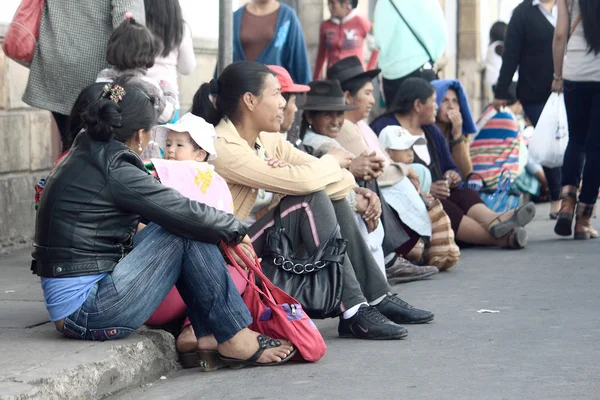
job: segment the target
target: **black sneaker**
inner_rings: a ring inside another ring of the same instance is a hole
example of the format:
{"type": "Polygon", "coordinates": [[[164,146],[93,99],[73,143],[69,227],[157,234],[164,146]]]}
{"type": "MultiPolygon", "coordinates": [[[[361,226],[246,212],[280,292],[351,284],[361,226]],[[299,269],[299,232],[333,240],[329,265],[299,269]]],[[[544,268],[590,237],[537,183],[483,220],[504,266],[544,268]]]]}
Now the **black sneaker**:
{"type": "Polygon", "coordinates": [[[418,324],[430,322],[434,319],[434,314],[429,311],[417,309],[412,306],[398,297],[397,294],[390,294],[383,299],[379,304],[375,306],[379,312],[390,320],[397,324],[418,324]]]}
{"type": "Polygon", "coordinates": [[[374,307],[365,305],[361,305],[357,313],[351,319],[343,319],[341,316],[338,327],[339,336],[343,338],[356,338],[374,340],[382,340],[401,339],[407,336],[407,329],[394,323],[384,316],[374,307]]]}

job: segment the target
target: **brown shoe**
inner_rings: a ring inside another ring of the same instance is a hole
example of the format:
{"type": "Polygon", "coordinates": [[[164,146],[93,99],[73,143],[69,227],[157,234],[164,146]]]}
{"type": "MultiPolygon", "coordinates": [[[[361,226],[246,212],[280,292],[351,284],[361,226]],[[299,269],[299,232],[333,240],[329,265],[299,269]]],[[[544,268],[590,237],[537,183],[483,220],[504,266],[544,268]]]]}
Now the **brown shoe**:
{"type": "Polygon", "coordinates": [[[591,222],[594,212],[595,204],[592,205],[588,204],[579,203],[577,206],[576,216],[575,231],[574,238],[577,240],[588,240],[591,238],[598,238],[599,234],[592,226],[591,222]]]}
{"type": "Polygon", "coordinates": [[[439,272],[438,268],[433,266],[418,266],[400,256],[399,256],[392,266],[387,269],[386,274],[389,284],[393,285],[396,284],[410,282],[424,279],[436,274],[439,272]]]}
{"type": "Polygon", "coordinates": [[[562,204],[557,216],[557,221],[554,230],[557,235],[564,236],[570,236],[572,233],[573,220],[577,202],[576,198],[577,194],[577,186],[563,186],[561,193],[562,204]]]}

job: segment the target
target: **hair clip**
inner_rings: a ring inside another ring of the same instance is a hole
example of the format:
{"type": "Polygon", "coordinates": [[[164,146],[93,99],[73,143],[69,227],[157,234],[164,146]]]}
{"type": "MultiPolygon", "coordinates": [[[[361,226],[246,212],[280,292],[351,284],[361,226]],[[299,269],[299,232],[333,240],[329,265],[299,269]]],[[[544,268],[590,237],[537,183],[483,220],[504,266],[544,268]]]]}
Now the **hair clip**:
{"type": "Polygon", "coordinates": [[[104,86],[103,91],[103,97],[108,98],[112,101],[116,103],[120,102],[123,98],[126,93],[123,87],[122,87],[118,85],[112,85],[108,83],[104,86]]]}
{"type": "Polygon", "coordinates": [[[128,11],[125,14],[125,19],[133,19],[133,15],[132,12],[128,11]]]}

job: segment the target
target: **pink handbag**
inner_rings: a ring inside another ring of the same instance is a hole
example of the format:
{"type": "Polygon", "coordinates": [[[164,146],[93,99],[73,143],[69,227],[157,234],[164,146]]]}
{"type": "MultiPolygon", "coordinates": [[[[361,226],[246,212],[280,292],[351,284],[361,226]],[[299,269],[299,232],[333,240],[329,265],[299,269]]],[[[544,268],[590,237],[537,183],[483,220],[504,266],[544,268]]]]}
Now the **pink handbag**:
{"type": "Polygon", "coordinates": [[[39,35],[41,18],[43,11],[45,0],[22,0],[7,30],[2,48],[4,52],[8,57],[22,65],[29,67],[32,61],[36,48],[39,35]]]}
{"type": "Polygon", "coordinates": [[[248,270],[244,276],[241,271],[235,267],[231,265],[227,265],[228,270],[231,278],[236,288],[240,294],[243,294],[246,289],[247,285],[248,270]]]}
{"type": "Polygon", "coordinates": [[[243,296],[244,301],[253,318],[250,329],[276,339],[287,339],[299,350],[292,360],[314,362],[320,360],[326,352],[326,344],[317,327],[304,311],[298,301],[273,284],[263,273],[258,258],[251,261],[238,246],[233,249],[248,267],[250,271],[246,271],[237,264],[229,249],[225,246],[223,250],[230,264],[241,273],[248,273],[248,276],[243,278],[247,282],[247,287],[243,296]],[[260,283],[257,283],[256,277],[260,279],[260,283]]]}

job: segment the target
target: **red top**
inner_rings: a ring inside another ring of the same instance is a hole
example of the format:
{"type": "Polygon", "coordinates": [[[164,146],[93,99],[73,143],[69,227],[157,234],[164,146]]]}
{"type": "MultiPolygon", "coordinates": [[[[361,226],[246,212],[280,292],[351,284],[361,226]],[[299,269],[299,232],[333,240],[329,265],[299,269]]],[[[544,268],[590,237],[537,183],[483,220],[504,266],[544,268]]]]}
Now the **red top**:
{"type": "MultiPolygon", "coordinates": [[[[320,29],[318,54],[313,79],[317,80],[321,79],[321,75],[325,65],[327,62],[328,67],[333,65],[340,60],[347,57],[355,55],[362,61],[364,66],[363,50],[364,42],[371,28],[371,24],[368,19],[361,16],[354,9],[342,20],[335,18],[322,22],[320,29]]],[[[370,70],[375,69],[377,64],[379,51],[373,51],[372,55],[366,70],[370,70]]]]}

